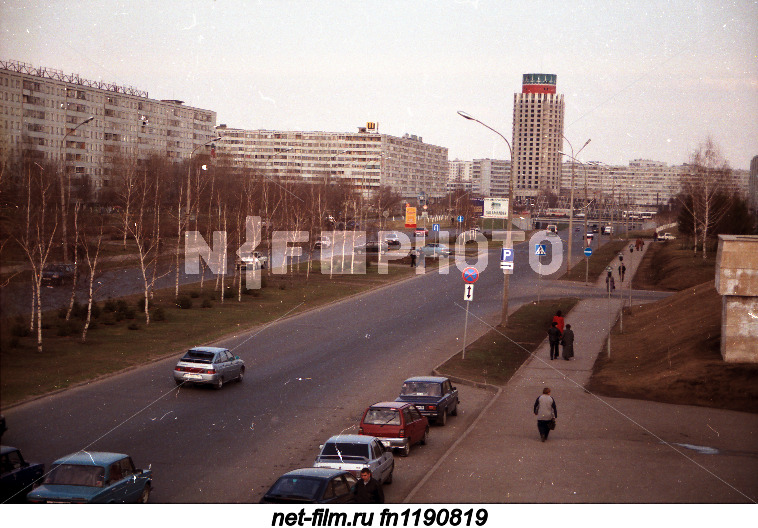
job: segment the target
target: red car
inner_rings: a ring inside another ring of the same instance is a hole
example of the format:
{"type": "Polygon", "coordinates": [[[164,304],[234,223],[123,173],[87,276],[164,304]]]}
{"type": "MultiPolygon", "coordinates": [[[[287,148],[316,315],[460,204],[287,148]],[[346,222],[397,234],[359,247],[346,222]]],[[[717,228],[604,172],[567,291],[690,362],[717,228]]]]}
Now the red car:
{"type": "Polygon", "coordinates": [[[408,456],[411,445],[418,443],[423,445],[427,441],[429,429],[428,419],[419,412],[414,404],[403,402],[379,402],[371,406],[364,412],[359,429],[359,434],[377,437],[386,447],[399,449],[401,456],[408,456]]]}

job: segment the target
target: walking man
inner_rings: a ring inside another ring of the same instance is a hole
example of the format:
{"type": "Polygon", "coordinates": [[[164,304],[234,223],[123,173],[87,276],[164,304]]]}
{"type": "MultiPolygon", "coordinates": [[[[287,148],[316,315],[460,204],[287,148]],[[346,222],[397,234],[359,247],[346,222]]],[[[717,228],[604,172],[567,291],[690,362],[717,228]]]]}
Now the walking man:
{"type": "Polygon", "coordinates": [[[548,334],[550,350],[550,360],[558,359],[559,355],[559,345],[561,338],[561,333],[558,327],[558,323],[555,321],[553,321],[549,330],[548,329],[548,334]]]}
{"type": "Polygon", "coordinates": [[[626,270],[625,264],[621,263],[618,268],[619,278],[620,276],[620,282],[623,283],[626,270]]]}
{"type": "Polygon", "coordinates": [[[413,248],[410,252],[410,256],[411,262],[410,266],[413,267],[417,266],[416,265],[416,250],[414,249],[413,248]]]}
{"type": "Polygon", "coordinates": [[[534,405],[534,414],[537,415],[537,424],[540,435],[541,441],[545,442],[549,435],[549,431],[555,427],[554,424],[557,417],[557,408],[554,400],[551,396],[550,388],[544,387],[542,395],[537,398],[534,405]]]}
{"type": "Polygon", "coordinates": [[[610,292],[615,290],[615,281],[612,275],[612,271],[609,270],[607,274],[606,281],[607,291],[610,292]]]}
{"type": "Polygon", "coordinates": [[[574,333],[571,328],[571,324],[567,324],[565,329],[561,343],[563,344],[563,351],[562,356],[564,360],[568,360],[574,356],[573,348],[574,338],[574,333]]]}
{"type": "Polygon", "coordinates": [[[382,485],[372,478],[371,471],[367,466],[361,470],[360,475],[361,478],[355,487],[354,492],[355,499],[357,503],[384,503],[384,496],[382,488],[382,485]]]}

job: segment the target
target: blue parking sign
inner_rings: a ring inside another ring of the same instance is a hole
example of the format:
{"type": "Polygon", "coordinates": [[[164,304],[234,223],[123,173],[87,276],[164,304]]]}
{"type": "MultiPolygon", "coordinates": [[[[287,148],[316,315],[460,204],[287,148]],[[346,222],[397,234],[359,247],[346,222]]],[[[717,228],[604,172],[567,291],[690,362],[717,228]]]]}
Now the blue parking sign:
{"type": "Polygon", "coordinates": [[[513,262],[513,249],[511,248],[502,248],[501,251],[501,262],[513,262]]]}

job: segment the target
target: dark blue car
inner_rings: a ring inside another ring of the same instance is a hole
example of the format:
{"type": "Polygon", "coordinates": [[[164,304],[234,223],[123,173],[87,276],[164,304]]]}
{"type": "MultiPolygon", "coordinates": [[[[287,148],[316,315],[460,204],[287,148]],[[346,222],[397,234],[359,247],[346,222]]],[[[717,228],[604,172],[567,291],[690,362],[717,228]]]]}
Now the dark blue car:
{"type": "Polygon", "coordinates": [[[152,487],[151,470],[136,469],[129,455],[114,453],[81,451],[55,461],[43,484],[28,494],[27,501],[37,503],[147,503],[152,487]]]}
{"type": "Polygon", "coordinates": [[[44,473],[44,464],[26,462],[21,453],[17,448],[8,446],[0,446],[0,502],[12,502],[23,501],[27,494],[42,477],[44,473]]]}
{"type": "Polygon", "coordinates": [[[421,414],[440,425],[445,426],[448,415],[457,416],[459,400],[458,391],[447,377],[431,376],[419,376],[405,380],[399,396],[395,401],[413,403],[421,414]]]}

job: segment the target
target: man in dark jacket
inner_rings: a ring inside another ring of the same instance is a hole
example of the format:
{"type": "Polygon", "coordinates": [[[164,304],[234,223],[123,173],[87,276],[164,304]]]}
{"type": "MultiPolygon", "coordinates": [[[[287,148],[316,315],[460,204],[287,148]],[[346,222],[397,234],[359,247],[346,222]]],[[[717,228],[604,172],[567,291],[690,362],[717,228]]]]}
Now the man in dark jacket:
{"type": "Polygon", "coordinates": [[[382,487],[376,480],[372,478],[370,468],[363,468],[360,474],[361,480],[356,484],[354,492],[356,503],[384,503],[384,497],[382,487]]]}
{"type": "Polygon", "coordinates": [[[559,344],[562,336],[560,330],[558,329],[557,322],[553,321],[549,330],[548,329],[548,334],[550,349],[550,360],[558,359],[559,355],[559,344]]]}

